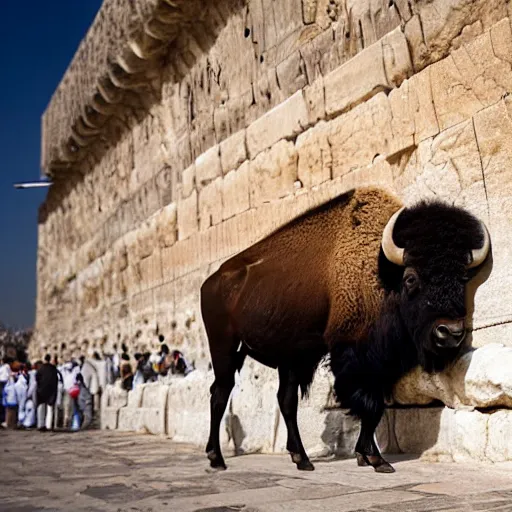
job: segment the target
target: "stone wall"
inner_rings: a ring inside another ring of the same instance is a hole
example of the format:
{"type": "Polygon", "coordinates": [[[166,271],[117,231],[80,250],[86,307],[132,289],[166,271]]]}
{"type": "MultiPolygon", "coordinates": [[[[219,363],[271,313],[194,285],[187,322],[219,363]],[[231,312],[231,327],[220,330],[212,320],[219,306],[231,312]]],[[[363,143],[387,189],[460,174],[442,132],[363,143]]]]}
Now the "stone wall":
{"type": "MultiPolygon", "coordinates": [[[[76,352],[96,348],[110,349],[122,340],[133,350],[157,346],[156,332],[163,333],[170,345],[182,347],[199,365],[207,363],[208,352],[198,307],[198,291],[203,280],[224,260],[304,211],[357,185],[382,184],[408,202],[435,195],[469,208],[489,223],[493,244],[492,274],[482,271],[474,302],[474,342],[478,345],[497,338],[509,344],[510,312],[507,299],[512,278],[509,268],[511,195],[506,167],[510,160],[512,45],[507,1],[457,1],[372,2],[257,0],[246,2],[207,2],[199,22],[217,24],[207,43],[193,30],[182,30],[158,63],[158,80],[151,81],[151,95],[125,83],[126,94],[116,107],[123,115],[112,115],[100,130],[104,135],[80,148],[81,160],[60,168],[47,163],[55,184],[41,210],[39,232],[37,323],[32,351],[71,349],[76,352]],[[126,99],[132,93],[148,99],[144,108],[135,109],[126,99]]],[[[44,118],[46,155],[52,155],[53,118],[66,107],[66,92],[75,74],[62,82],[44,118]]],[[[101,30],[101,12],[90,31],[101,30]]]]}
{"type": "MultiPolygon", "coordinates": [[[[158,347],[157,334],[164,334],[170,347],[180,347],[199,369],[184,380],[142,389],[127,396],[111,390],[104,396],[104,427],[145,430],[202,444],[208,424],[208,349],[199,311],[199,292],[202,282],[221,262],[307,210],[356,186],[371,185],[386,187],[408,204],[433,195],[470,209],[488,224],[492,241],[492,257],[471,283],[468,298],[475,347],[498,342],[512,347],[512,274],[508,263],[512,254],[512,191],[508,167],[512,161],[512,33],[508,0],[286,0],[148,1],[130,14],[120,1],[107,0],[51,102],[43,121],[43,166],[54,183],[40,212],[36,333],[31,344],[32,358],[48,350],[59,352],[111,351],[123,341],[131,352],[158,347]],[[111,25],[119,23],[118,39],[107,38],[111,25]]],[[[381,440],[391,450],[428,449],[405,428],[437,414],[436,436],[427,437],[431,448],[456,459],[469,431],[485,444],[472,451],[485,461],[510,456],[512,447],[505,445],[511,414],[445,410],[424,413],[391,411],[381,427],[381,440]]],[[[239,395],[235,393],[227,415],[227,435],[238,450],[283,450],[283,431],[275,399],[276,373],[250,362],[244,368],[239,395]]],[[[332,406],[331,386],[324,376],[318,376],[310,402],[301,405],[301,427],[308,448],[319,453],[343,453],[358,429],[332,406]]],[[[485,407],[472,395],[464,394],[466,380],[449,374],[434,382],[414,373],[397,392],[398,403],[427,403],[439,398],[452,407],[485,407]]],[[[511,407],[506,400],[492,403],[492,407],[511,407]]],[[[511,355],[501,346],[496,359],[511,355]]],[[[490,390],[495,385],[487,373],[490,390]]]]}

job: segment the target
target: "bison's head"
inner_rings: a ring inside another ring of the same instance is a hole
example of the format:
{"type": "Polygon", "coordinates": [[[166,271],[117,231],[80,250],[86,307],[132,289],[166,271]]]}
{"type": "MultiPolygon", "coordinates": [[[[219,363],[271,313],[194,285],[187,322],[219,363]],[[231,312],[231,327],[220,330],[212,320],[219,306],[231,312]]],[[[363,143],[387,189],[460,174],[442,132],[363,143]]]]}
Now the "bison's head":
{"type": "Polygon", "coordinates": [[[395,290],[399,295],[399,309],[406,329],[418,348],[420,362],[427,370],[440,369],[457,355],[466,335],[465,284],[472,276],[488,255],[490,244],[488,232],[484,224],[464,210],[438,202],[423,202],[413,207],[401,209],[392,216],[383,232],[382,249],[385,258],[401,268],[394,272],[395,290]]]}

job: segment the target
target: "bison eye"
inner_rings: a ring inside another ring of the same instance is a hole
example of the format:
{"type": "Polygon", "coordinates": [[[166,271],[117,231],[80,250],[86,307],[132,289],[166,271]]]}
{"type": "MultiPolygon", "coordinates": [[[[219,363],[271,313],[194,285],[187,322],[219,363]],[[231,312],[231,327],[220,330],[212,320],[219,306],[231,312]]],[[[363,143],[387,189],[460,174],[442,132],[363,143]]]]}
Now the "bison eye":
{"type": "Polygon", "coordinates": [[[408,294],[412,294],[419,286],[419,278],[416,272],[409,268],[404,274],[403,280],[403,284],[408,294]]]}

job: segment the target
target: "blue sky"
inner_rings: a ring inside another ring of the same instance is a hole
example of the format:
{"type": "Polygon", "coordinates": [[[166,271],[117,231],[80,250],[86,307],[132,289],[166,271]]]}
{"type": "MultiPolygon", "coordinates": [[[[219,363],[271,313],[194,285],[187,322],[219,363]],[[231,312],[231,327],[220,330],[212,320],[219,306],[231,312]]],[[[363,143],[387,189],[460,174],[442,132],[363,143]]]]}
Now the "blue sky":
{"type": "Polygon", "coordinates": [[[37,221],[38,207],[45,197],[45,190],[14,190],[11,183],[18,181],[38,180],[40,175],[40,118],[61,78],[101,4],[101,0],[58,0],[21,2],[17,0],[2,0],[0,19],[0,243],[0,321],[14,327],[29,327],[34,323],[36,284],[37,221]]]}

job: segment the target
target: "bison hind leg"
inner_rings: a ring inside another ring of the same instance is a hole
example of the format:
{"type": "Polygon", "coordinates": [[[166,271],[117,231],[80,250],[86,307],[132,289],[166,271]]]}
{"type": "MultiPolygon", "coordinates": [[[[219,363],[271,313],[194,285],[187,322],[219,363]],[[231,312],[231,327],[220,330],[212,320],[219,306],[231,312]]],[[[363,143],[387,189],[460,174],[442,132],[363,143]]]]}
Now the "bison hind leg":
{"type": "Polygon", "coordinates": [[[361,430],[355,449],[358,466],[371,465],[376,472],[391,473],[396,470],[383,458],[375,441],[375,432],[384,412],[384,383],[379,382],[376,375],[369,372],[366,358],[367,354],[356,352],[351,346],[340,352],[331,354],[331,365],[335,378],[334,388],[337,398],[343,407],[349,408],[350,414],[361,419],[361,430]]]}
{"type": "Polygon", "coordinates": [[[298,398],[299,379],[295,369],[288,366],[278,366],[279,378],[279,387],[277,395],[278,401],[287,429],[287,449],[291,456],[293,462],[297,465],[297,469],[313,471],[314,468],[307,455],[303,446],[298,427],[297,420],[298,398]]]}

